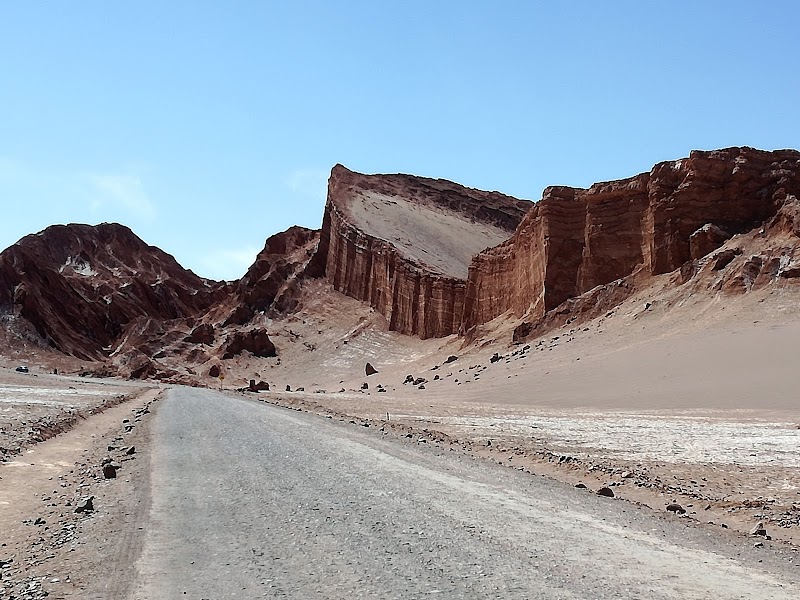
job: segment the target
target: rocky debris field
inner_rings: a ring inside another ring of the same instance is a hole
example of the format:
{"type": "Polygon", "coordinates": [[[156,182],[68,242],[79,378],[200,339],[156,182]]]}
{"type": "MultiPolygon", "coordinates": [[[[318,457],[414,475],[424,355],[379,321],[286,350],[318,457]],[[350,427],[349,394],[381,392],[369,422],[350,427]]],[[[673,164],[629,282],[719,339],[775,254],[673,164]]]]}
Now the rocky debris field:
{"type": "Polygon", "coordinates": [[[146,438],[139,430],[145,424],[157,391],[140,389],[139,395],[128,392],[127,400],[78,423],[75,428],[43,443],[34,446],[0,467],[0,597],[10,600],[37,600],[45,598],[91,598],[90,591],[101,585],[113,585],[119,571],[132,566],[123,556],[120,564],[114,564],[126,542],[124,536],[117,535],[137,513],[142,491],[136,491],[147,470],[136,465],[147,457],[146,438]]]}

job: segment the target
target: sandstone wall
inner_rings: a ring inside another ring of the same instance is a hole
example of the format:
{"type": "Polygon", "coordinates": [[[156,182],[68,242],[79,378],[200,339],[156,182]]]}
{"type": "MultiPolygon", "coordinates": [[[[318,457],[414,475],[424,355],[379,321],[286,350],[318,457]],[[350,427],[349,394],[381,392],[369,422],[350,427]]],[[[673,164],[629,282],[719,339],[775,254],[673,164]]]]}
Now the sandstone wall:
{"type": "MultiPolygon", "coordinates": [[[[395,226],[411,229],[426,226],[425,219],[440,215],[474,231],[477,236],[493,231],[495,243],[511,235],[530,204],[498,193],[473,190],[450,182],[402,175],[360,175],[338,165],[332,170],[317,259],[327,279],[337,291],[367,303],[386,317],[392,330],[424,338],[445,336],[458,332],[462,323],[467,278],[452,275],[462,269],[465,275],[472,255],[457,256],[459,247],[445,260],[440,256],[432,257],[431,264],[409,257],[412,251],[419,252],[419,248],[408,248],[400,242],[391,243],[365,231],[365,227],[353,225],[357,220],[351,212],[355,197],[360,194],[391,204],[405,203],[410,218],[395,226]],[[448,264],[447,270],[434,265],[448,264]]],[[[358,216],[361,223],[380,218],[379,207],[374,215],[358,216]]],[[[391,229],[392,224],[381,223],[383,230],[391,229]]]]}
{"type": "Polygon", "coordinates": [[[700,251],[711,252],[732,234],[747,231],[776,214],[784,198],[800,195],[800,153],[793,150],[766,152],[744,147],[709,152],[695,151],[686,159],[657,164],[651,171],[629,179],[597,184],[588,189],[560,187],[547,188],[541,201],[530,210],[510,240],[477,255],[470,268],[465,302],[464,331],[507,312],[536,319],[571,298],[640,270],[645,274],[655,275],[676,270],[700,251]]]}
{"type": "Polygon", "coordinates": [[[404,259],[395,247],[384,241],[368,235],[350,224],[335,205],[329,204],[324,217],[321,243],[326,257],[325,276],[335,289],[347,295],[367,303],[387,318],[391,330],[424,338],[447,336],[460,330],[466,281],[434,274],[423,266],[404,259]]]}

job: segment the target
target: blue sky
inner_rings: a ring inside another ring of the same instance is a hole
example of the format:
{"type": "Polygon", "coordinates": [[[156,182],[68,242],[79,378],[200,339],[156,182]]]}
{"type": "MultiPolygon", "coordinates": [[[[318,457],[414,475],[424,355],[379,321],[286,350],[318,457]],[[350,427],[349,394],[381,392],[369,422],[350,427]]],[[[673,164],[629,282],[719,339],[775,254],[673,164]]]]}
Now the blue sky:
{"type": "Polygon", "coordinates": [[[3,2],[0,12],[0,249],[53,223],[118,221],[204,277],[233,279],[242,275],[268,236],[295,224],[317,228],[321,224],[327,175],[336,162],[362,172],[404,172],[449,179],[471,186],[536,200],[548,184],[583,186],[648,170],[655,162],[686,156],[690,150],[745,145],[771,149],[800,146],[799,5],[795,2],[536,2],[532,1],[266,2],[3,2]]]}

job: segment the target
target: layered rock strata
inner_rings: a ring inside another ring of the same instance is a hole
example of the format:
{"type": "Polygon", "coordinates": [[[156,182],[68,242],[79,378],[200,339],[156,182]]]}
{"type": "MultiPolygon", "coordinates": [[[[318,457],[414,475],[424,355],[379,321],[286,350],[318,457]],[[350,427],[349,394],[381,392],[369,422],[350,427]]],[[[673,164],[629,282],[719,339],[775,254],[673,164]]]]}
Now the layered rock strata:
{"type": "Polygon", "coordinates": [[[469,263],[475,254],[508,238],[531,204],[497,193],[470,189],[448,181],[401,175],[361,175],[338,165],[332,170],[317,259],[319,268],[335,289],[367,303],[387,318],[390,329],[424,338],[445,336],[458,331],[462,321],[469,263]]]}
{"type": "Polygon", "coordinates": [[[229,294],[225,285],[199,277],[179,265],[172,256],[155,247],[146,244],[125,226],[107,223],[95,226],[71,224],[51,226],[40,233],[27,236],[0,254],[0,310],[22,318],[31,324],[45,343],[62,352],[81,358],[95,359],[106,356],[129,323],[138,318],[152,318],[161,321],[190,318],[199,315],[229,294]]]}
{"type": "Polygon", "coordinates": [[[561,187],[546,188],[542,200],[527,214],[511,238],[496,247],[479,253],[470,265],[462,331],[467,331],[504,313],[538,319],[567,300],[639,271],[643,276],[667,273],[720,247],[730,236],[747,231],[777,215],[786,202],[800,196],[800,152],[789,150],[769,152],[746,148],[732,148],[710,152],[695,151],[686,159],[661,163],[648,172],[628,179],[596,184],[588,189],[561,187]]]}
{"type": "Polygon", "coordinates": [[[289,312],[296,308],[300,282],[307,276],[317,277],[323,275],[313,260],[319,243],[319,231],[294,226],[285,231],[274,235],[267,239],[265,246],[245,275],[237,282],[234,295],[239,303],[236,307],[237,314],[232,314],[232,323],[242,324],[251,318],[256,311],[268,312],[273,315],[289,312]]]}

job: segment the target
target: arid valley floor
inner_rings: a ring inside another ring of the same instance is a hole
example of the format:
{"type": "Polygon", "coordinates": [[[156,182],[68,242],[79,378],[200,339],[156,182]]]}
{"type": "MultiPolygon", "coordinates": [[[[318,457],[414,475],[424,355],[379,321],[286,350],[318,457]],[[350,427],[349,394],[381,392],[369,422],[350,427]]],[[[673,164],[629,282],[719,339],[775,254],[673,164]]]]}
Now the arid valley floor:
{"type": "MultiPolygon", "coordinates": [[[[560,597],[556,583],[540,596],[525,595],[532,581],[516,577],[534,554],[502,521],[530,510],[530,539],[579,540],[579,522],[598,534],[585,542],[597,551],[630,525],[645,572],[669,581],[672,562],[734,560],[742,587],[764,568],[763,589],[728,589],[731,598],[791,598],[800,575],[800,403],[796,382],[800,311],[800,156],[796,151],[764,152],[744,148],[703,153],[654,167],[651,173],[582,190],[551,187],[537,204],[412,176],[363,176],[335,166],[321,232],[295,228],[271,238],[245,277],[235,282],[204,281],[119,225],[56,227],[26,238],[0,255],[0,598],[166,598],[200,584],[188,575],[167,589],[159,571],[172,555],[241,591],[220,587],[216,597],[383,597],[393,583],[361,568],[385,551],[389,575],[419,568],[426,576],[393,596],[416,597],[444,582],[449,597],[560,597]],[[437,541],[408,559],[408,532],[427,503],[445,519],[457,510],[441,494],[465,493],[461,534],[492,520],[476,539],[474,568],[450,579],[442,561],[459,569],[463,555],[447,555],[447,520],[428,523],[437,541]],[[167,533],[202,541],[229,527],[240,528],[252,560],[245,578],[224,552],[209,564],[167,533]],[[300,565],[305,551],[323,569],[284,582],[281,563],[300,565]],[[194,511],[231,518],[201,531],[181,520],[194,511]],[[558,531],[559,520],[545,516],[562,499],[574,524],[558,531]],[[368,556],[358,549],[379,539],[392,542],[368,556]],[[250,522],[259,522],[276,543],[255,538],[250,522]],[[322,590],[327,576],[347,570],[335,589],[322,590]],[[508,564],[495,561],[503,543],[513,547],[508,564]],[[663,543],[671,548],[663,564],[651,556],[663,543]],[[386,518],[370,524],[363,517],[373,508],[386,518]],[[338,556],[335,539],[351,550],[338,556]],[[667,536],[654,543],[644,531],[667,536]],[[691,552],[679,543],[700,540],[691,552]]],[[[601,577],[595,563],[564,548],[548,555],[547,573],[581,597],[585,578],[601,577]]],[[[709,579],[692,591],[693,570],[681,571],[675,582],[654,584],[653,598],[705,598],[725,582],[709,579]]],[[[596,597],[637,597],[645,588],[615,588],[613,582],[596,597]]]]}

